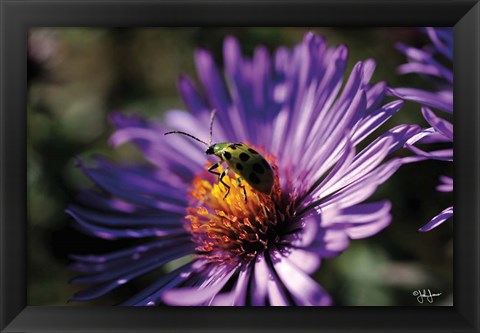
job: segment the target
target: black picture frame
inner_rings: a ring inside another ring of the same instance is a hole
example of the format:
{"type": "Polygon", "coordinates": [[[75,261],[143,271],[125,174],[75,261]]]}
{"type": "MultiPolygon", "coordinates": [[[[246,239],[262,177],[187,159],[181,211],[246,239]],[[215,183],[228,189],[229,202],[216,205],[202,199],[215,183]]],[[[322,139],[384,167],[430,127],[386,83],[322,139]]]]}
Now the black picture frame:
{"type": "Polygon", "coordinates": [[[480,133],[477,128],[480,124],[480,4],[475,1],[287,1],[217,1],[213,0],[185,1],[58,1],[0,0],[1,49],[0,68],[0,142],[1,155],[0,184],[0,255],[0,328],[2,332],[143,332],[196,331],[245,332],[249,331],[276,332],[346,331],[350,332],[391,331],[479,332],[479,212],[480,133]],[[454,307],[343,307],[321,308],[222,308],[172,307],[150,308],[114,307],[42,307],[27,306],[26,259],[26,190],[26,80],[27,76],[26,45],[27,29],[36,26],[112,26],[116,27],[137,26],[454,26],[455,37],[454,64],[455,77],[454,88],[455,164],[454,307]]]}

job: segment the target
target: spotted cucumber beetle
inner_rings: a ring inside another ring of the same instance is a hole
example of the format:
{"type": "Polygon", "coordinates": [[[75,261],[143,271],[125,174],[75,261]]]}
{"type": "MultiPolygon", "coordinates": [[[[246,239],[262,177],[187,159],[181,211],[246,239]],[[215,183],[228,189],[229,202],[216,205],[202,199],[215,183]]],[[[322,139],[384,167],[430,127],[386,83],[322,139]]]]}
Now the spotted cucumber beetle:
{"type": "Polygon", "coordinates": [[[274,176],[272,168],[263,156],[247,145],[243,143],[234,143],[230,142],[216,143],[212,144],[212,129],[216,111],[214,110],[211,115],[210,124],[210,141],[207,143],[187,133],[179,131],[172,131],[164,133],[164,135],[173,134],[182,134],[198,141],[204,144],[208,147],[204,154],[209,155],[214,155],[220,158],[220,160],[208,168],[208,172],[212,173],[218,176],[218,181],[224,185],[227,190],[224,196],[224,200],[230,192],[230,186],[223,181],[224,176],[226,175],[229,169],[233,170],[235,174],[239,176],[237,179],[237,185],[242,188],[246,202],[247,196],[245,186],[240,183],[243,179],[254,189],[259,192],[266,194],[270,194],[274,183],[274,176]],[[224,161],[228,166],[222,173],[215,171],[224,161]]]}

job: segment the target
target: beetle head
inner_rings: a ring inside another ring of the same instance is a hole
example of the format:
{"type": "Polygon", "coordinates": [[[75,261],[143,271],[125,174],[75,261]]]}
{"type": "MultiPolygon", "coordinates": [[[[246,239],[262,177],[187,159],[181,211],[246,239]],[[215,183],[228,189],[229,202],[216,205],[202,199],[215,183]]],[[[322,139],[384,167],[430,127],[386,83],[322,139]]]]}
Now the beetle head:
{"type": "Polygon", "coordinates": [[[212,145],[210,146],[209,146],[207,150],[205,152],[206,155],[210,155],[214,154],[214,146],[216,145],[212,145]]]}

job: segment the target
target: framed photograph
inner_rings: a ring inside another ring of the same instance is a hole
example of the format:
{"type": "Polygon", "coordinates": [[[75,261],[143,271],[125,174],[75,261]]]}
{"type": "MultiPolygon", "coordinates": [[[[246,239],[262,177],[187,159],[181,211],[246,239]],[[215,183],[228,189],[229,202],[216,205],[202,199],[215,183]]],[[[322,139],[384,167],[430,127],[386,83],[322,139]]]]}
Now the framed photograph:
{"type": "Polygon", "coordinates": [[[0,50],[1,163],[0,176],[0,326],[1,332],[198,331],[326,331],[405,331],[478,332],[479,282],[479,139],[476,133],[480,118],[480,5],[475,1],[300,1],[177,1],[0,1],[1,21],[0,50]]]}

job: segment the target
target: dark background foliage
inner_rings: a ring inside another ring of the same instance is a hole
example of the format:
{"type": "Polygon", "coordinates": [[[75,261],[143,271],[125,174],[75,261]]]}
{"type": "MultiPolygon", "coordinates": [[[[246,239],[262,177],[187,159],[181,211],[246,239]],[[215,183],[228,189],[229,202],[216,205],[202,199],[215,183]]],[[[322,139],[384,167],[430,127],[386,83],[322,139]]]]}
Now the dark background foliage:
{"type": "MultiPolygon", "coordinates": [[[[93,155],[99,154],[116,161],[146,163],[132,145],[126,145],[114,150],[110,149],[107,142],[113,129],[108,120],[108,113],[114,110],[143,115],[149,118],[162,119],[164,112],[170,109],[184,109],[176,89],[176,79],[181,72],[195,77],[193,51],[201,46],[213,52],[218,64],[222,66],[222,43],[226,35],[236,36],[240,41],[244,54],[251,55],[256,45],[263,44],[273,51],[278,45],[292,46],[301,41],[306,31],[312,30],[326,37],[330,45],[347,44],[350,52],[349,69],[357,61],[372,57],[378,61],[373,81],[385,80],[392,86],[409,86],[433,88],[427,79],[414,75],[397,76],[395,68],[406,60],[393,46],[398,41],[417,46],[426,44],[429,40],[415,28],[162,28],[157,29],[37,28],[29,32],[28,77],[28,125],[28,221],[29,267],[28,304],[33,305],[112,305],[146,285],[161,272],[155,272],[100,299],[87,303],[66,303],[70,296],[81,287],[69,285],[68,280],[75,275],[68,270],[69,253],[104,253],[130,245],[130,241],[107,241],[86,236],[72,228],[70,218],[63,212],[66,205],[75,200],[75,192],[92,184],[75,167],[73,157],[78,156],[87,160],[93,155]]],[[[434,305],[451,305],[453,301],[453,222],[449,221],[428,233],[417,233],[417,229],[439,212],[451,204],[453,195],[434,191],[440,175],[452,175],[452,163],[428,161],[402,167],[386,184],[382,185],[370,200],[390,199],[392,203],[393,224],[370,239],[353,241],[350,248],[338,257],[324,261],[314,278],[329,291],[337,305],[419,305],[412,293],[415,289],[429,289],[443,295],[435,299],[434,305]]],[[[400,123],[416,123],[426,126],[417,104],[408,104],[377,133],[400,123]]]]}

